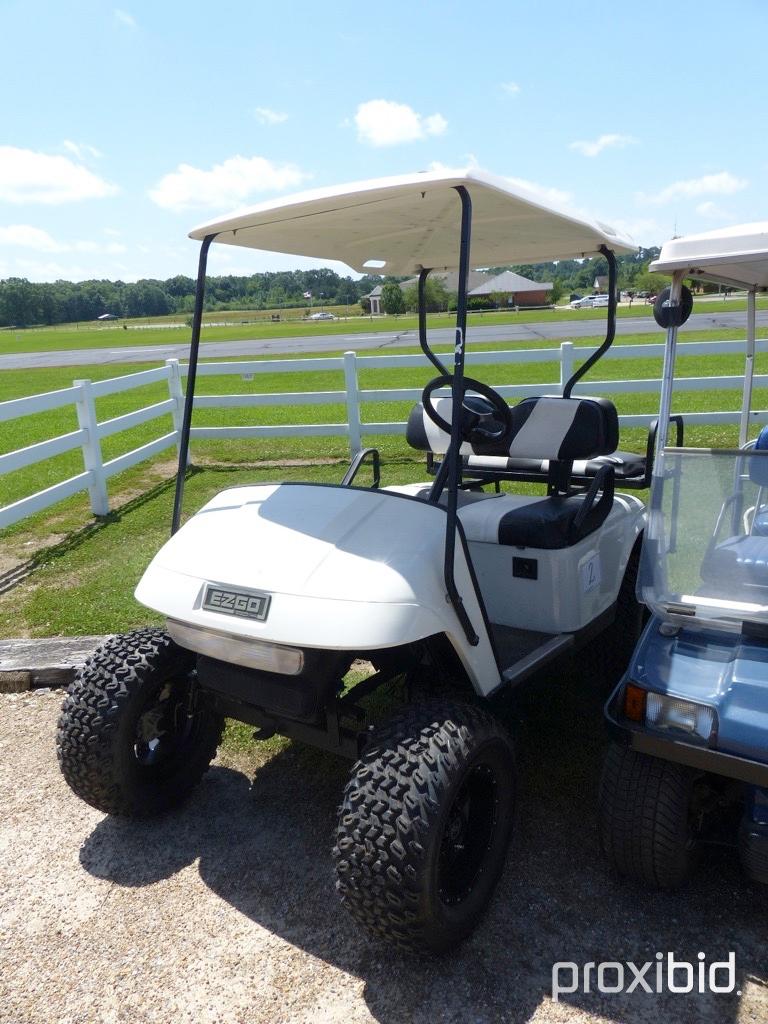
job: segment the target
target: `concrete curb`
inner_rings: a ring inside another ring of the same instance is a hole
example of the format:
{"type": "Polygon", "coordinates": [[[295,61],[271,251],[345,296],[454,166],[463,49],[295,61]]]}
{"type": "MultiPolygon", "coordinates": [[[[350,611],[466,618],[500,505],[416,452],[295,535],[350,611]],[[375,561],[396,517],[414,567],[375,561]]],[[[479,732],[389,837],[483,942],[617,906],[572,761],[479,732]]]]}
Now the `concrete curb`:
{"type": "Polygon", "coordinates": [[[37,688],[67,686],[73,680],[77,670],[96,647],[108,639],[110,635],[67,638],[15,639],[0,640],[0,693],[17,693],[37,688]]]}

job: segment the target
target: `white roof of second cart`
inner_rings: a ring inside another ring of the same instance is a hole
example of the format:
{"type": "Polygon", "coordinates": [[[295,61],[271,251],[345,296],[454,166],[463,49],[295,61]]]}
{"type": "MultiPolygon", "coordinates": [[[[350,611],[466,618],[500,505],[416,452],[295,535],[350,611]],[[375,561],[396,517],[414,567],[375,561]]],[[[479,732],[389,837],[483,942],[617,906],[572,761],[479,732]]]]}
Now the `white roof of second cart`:
{"type": "Polygon", "coordinates": [[[686,270],[686,275],[734,286],[768,288],[768,221],[764,221],[723,228],[704,233],[679,237],[666,242],[662,247],[659,258],[650,265],[650,270],[665,273],[686,270]]]}
{"type": "Polygon", "coordinates": [[[417,273],[421,268],[454,269],[458,266],[461,211],[456,186],[467,187],[473,206],[470,262],[473,267],[515,263],[532,263],[593,255],[602,244],[620,254],[637,250],[632,241],[602,222],[586,220],[548,204],[529,191],[485,172],[471,171],[428,172],[377,179],[301,193],[242,210],[194,229],[189,236],[198,240],[214,233],[218,242],[302,256],[341,261],[358,272],[403,275],[417,273]]]}

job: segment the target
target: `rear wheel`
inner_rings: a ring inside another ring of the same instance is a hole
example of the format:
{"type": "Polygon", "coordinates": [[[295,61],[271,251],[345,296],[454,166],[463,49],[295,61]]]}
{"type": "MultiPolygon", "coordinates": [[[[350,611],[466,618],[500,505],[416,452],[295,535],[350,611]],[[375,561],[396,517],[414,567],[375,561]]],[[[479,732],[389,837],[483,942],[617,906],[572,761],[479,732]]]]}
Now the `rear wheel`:
{"type": "Polygon", "coordinates": [[[92,806],[107,813],[139,817],[161,812],[182,801],[201,777],[215,755],[224,720],[207,707],[198,705],[194,655],[178,647],[163,629],[146,628],[110,639],[87,660],[68,692],[58,724],[57,751],[62,773],[74,792],[92,806]]]}
{"type": "Polygon", "coordinates": [[[695,856],[698,832],[693,796],[696,775],[684,766],[661,760],[614,743],[608,749],[601,781],[599,801],[599,831],[602,851],[614,868],[622,874],[653,888],[671,889],[680,885],[688,875],[695,856]]]}
{"type": "Polygon", "coordinates": [[[407,950],[442,952],[457,944],[471,932],[484,912],[501,873],[513,823],[516,795],[514,760],[511,740],[495,719],[480,709],[459,703],[435,702],[408,708],[375,732],[372,741],[353,769],[342,803],[334,851],[338,893],[353,917],[369,931],[407,950]]]}

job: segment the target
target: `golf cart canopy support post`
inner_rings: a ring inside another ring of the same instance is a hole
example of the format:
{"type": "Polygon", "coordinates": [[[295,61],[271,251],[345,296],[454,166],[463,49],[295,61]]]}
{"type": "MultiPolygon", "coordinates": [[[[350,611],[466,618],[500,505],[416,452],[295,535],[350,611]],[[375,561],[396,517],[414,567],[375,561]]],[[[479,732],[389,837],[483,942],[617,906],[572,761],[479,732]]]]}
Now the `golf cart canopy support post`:
{"type": "MultiPolygon", "coordinates": [[[[456,586],[454,576],[455,547],[457,530],[457,511],[458,491],[461,480],[461,467],[462,421],[461,412],[464,396],[464,359],[468,295],[469,255],[470,251],[472,216],[472,204],[468,189],[459,185],[456,189],[461,201],[461,225],[459,270],[452,391],[451,439],[447,458],[448,466],[448,490],[444,574],[447,592],[470,645],[477,646],[479,637],[472,625],[456,586]]],[[[434,497],[430,493],[430,500],[438,501],[439,492],[434,497]]]]}
{"type": "MultiPolygon", "coordinates": [[[[673,323],[667,328],[667,335],[662,374],[662,383],[656,442],[656,449],[654,454],[653,477],[661,477],[663,473],[663,464],[662,453],[667,443],[674,377],[678,328],[677,324],[673,323]]],[[[670,291],[669,306],[674,307],[678,306],[680,302],[684,272],[679,270],[673,273],[670,291]]]]}
{"type": "Polygon", "coordinates": [[[752,400],[756,335],[756,290],[753,286],[748,293],[747,302],[746,343],[745,372],[739,435],[739,446],[742,447],[747,441],[749,422],[749,416],[752,400]]]}
{"type": "Polygon", "coordinates": [[[210,246],[216,236],[210,234],[205,236],[200,249],[192,327],[185,400],[182,424],[171,531],[171,536],[178,531],[180,524],[188,456],[191,425],[204,301],[207,259],[210,246]]]}
{"type": "Polygon", "coordinates": [[[431,268],[422,268],[419,273],[418,284],[418,330],[420,347],[427,357],[442,375],[449,376],[448,370],[429,346],[427,338],[426,299],[425,288],[427,279],[431,268]]]}
{"type": "Polygon", "coordinates": [[[563,389],[563,398],[570,398],[573,387],[599,360],[608,350],[614,341],[616,330],[617,290],[617,263],[615,253],[604,244],[599,247],[600,253],[604,256],[607,262],[609,272],[608,276],[609,302],[607,312],[606,336],[604,341],[598,349],[575,371],[566,383],[563,389]]]}

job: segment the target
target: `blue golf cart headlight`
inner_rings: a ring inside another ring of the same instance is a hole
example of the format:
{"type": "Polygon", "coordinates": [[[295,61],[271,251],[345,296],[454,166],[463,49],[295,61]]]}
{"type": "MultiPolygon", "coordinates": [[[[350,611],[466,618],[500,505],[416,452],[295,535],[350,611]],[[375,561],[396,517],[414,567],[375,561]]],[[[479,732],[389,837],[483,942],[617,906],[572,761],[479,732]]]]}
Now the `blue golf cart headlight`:
{"type": "Polygon", "coordinates": [[[714,711],[711,707],[682,699],[663,695],[648,691],[646,703],[646,725],[651,728],[667,732],[687,733],[709,743],[715,723],[714,711]]]}

